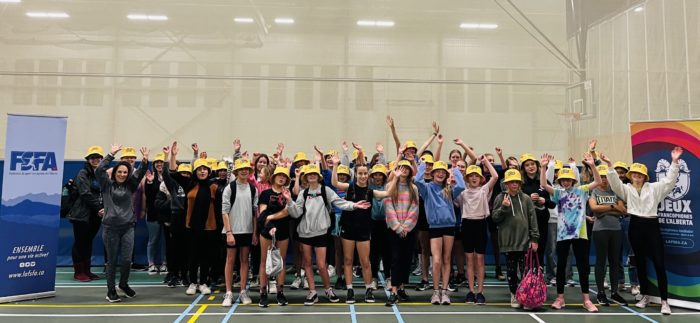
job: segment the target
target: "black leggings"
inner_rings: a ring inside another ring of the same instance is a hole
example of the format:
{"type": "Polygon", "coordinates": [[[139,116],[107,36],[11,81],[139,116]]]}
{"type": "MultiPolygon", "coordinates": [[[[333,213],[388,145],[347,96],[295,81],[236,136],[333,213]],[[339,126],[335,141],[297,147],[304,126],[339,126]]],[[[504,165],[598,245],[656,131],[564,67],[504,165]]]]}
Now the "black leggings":
{"type": "Polygon", "coordinates": [[[72,249],[72,260],[74,264],[76,264],[84,262],[89,263],[91,259],[93,241],[100,228],[101,220],[90,217],[88,222],[70,220],[73,226],[74,242],[72,249]]]}
{"type": "Polygon", "coordinates": [[[188,253],[184,252],[186,244],[184,228],[174,228],[171,226],[164,226],[164,231],[166,251],[166,258],[168,266],[168,272],[178,278],[188,278],[187,274],[188,272],[187,259],[188,253]]]}
{"type": "Polygon", "coordinates": [[[370,257],[372,277],[377,279],[380,266],[380,259],[383,264],[384,268],[383,272],[386,274],[391,272],[390,269],[392,262],[392,251],[391,251],[388,238],[392,231],[387,228],[386,220],[372,220],[372,228],[370,244],[370,257]]]}
{"type": "Polygon", "coordinates": [[[641,292],[644,295],[649,295],[649,283],[647,279],[647,257],[651,260],[655,270],[657,278],[659,292],[661,300],[667,300],[668,296],[668,284],[664,261],[664,243],[660,233],[658,218],[643,218],[635,216],[631,216],[629,231],[629,237],[631,245],[635,255],[637,269],[641,292]]]}
{"type": "Polygon", "coordinates": [[[557,261],[556,282],[557,280],[557,294],[564,294],[567,258],[569,253],[570,247],[573,247],[573,250],[579,275],[579,280],[581,287],[581,291],[585,294],[589,293],[589,275],[590,271],[588,258],[590,245],[587,239],[571,239],[567,240],[557,241],[556,247],[557,261]]]}
{"type": "Polygon", "coordinates": [[[508,283],[511,294],[515,294],[517,290],[518,286],[520,282],[520,278],[518,275],[519,271],[521,275],[524,271],[525,252],[519,251],[513,252],[506,252],[505,254],[506,258],[507,278],[508,283]]]}
{"type": "Polygon", "coordinates": [[[618,290],[618,269],[620,265],[620,252],[622,248],[622,232],[619,230],[605,230],[601,231],[593,231],[592,236],[595,247],[596,253],[595,278],[598,291],[604,291],[604,280],[607,267],[606,264],[606,259],[609,264],[610,272],[610,278],[611,292],[615,294],[618,290]]]}
{"type": "Polygon", "coordinates": [[[537,216],[538,230],[539,234],[537,255],[539,260],[540,264],[545,264],[545,254],[546,248],[548,241],[549,236],[548,232],[549,226],[549,213],[547,213],[546,216],[537,216]]]}
{"type": "Polygon", "coordinates": [[[218,249],[217,244],[220,244],[220,234],[216,230],[210,231],[203,231],[187,229],[189,249],[189,277],[190,283],[197,284],[205,284],[209,285],[211,280],[211,269],[213,261],[218,255],[216,254],[218,249]],[[199,280],[196,279],[199,268],[199,280]]]}
{"type": "MultiPolygon", "coordinates": [[[[402,238],[393,231],[389,231],[388,236],[388,240],[392,256],[392,262],[390,266],[391,278],[391,283],[393,287],[399,287],[403,284],[407,284],[409,280],[410,268],[415,243],[416,243],[417,230],[415,229],[408,233],[406,237],[402,238]]],[[[388,271],[385,267],[385,272],[389,272],[388,271]]]]}

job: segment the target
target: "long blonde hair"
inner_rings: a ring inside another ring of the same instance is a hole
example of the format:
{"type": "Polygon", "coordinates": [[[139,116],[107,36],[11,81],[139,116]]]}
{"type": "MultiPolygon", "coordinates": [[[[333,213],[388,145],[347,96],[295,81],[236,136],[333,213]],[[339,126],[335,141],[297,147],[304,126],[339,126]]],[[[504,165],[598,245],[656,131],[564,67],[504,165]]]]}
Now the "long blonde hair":
{"type": "MultiPolygon", "coordinates": [[[[412,168],[408,167],[410,173],[407,177],[406,182],[409,188],[409,204],[418,203],[419,198],[417,192],[416,193],[417,187],[412,183],[411,179],[413,176],[413,172],[412,168]]],[[[398,201],[398,190],[400,179],[399,177],[397,180],[397,185],[392,185],[387,192],[388,195],[391,199],[394,206],[398,201]]],[[[401,167],[407,167],[406,165],[401,167]]]]}

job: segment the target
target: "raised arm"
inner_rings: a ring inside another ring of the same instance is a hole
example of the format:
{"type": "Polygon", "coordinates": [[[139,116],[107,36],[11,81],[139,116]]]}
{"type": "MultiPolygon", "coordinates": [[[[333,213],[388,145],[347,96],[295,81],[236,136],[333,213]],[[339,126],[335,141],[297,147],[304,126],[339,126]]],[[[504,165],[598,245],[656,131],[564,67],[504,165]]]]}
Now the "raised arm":
{"type": "Polygon", "coordinates": [[[433,132],[430,137],[428,137],[424,143],[421,146],[417,152],[416,157],[420,157],[430,145],[437,136],[439,133],[439,126],[434,120],[432,124],[433,130],[433,132]]]}
{"type": "Polygon", "coordinates": [[[107,171],[111,162],[114,160],[116,154],[122,149],[122,145],[117,144],[113,144],[111,147],[110,153],[106,155],[95,170],[95,175],[101,188],[104,188],[110,181],[107,171]]]}
{"type": "Polygon", "coordinates": [[[491,176],[489,180],[489,181],[485,184],[488,185],[490,191],[493,191],[493,189],[498,182],[499,178],[499,176],[495,169],[488,159],[484,156],[481,158],[482,164],[486,166],[491,176]]]}
{"type": "Polygon", "coordinates": [[[623,200],[628,201],[628,190],[624,183],[620,180],[617,173],[613,167],[613,165],[609,158],[605,155],[601,153],[601,159],[607,164],[608,168],[607,178],[609,185],[612,190],[617,196],[623,200]]]}
{"type": "Polygon", "coordinates": [[[543,154],[541,157],[540,164],[544,169],[544,171],[540,170],[540,184],[541,188],[542,188],[550,194],[553,194],[554,190],[554,189],[549,183],[547,180],[546,170],[549,168],[549,156],[551,156],[547,154],[543,154]]]}
{"type": "Polygon", "coordinates": [[[458,167],[456,167],[452,169],[452,176],[455,182],[455,184],[452,188],[452,194],[453,200],[458,198],[463,191],[464,191],[466,187],[464,179],[461,172],[458,167]]]}
{"type": "Polygon", "coordinates": [[[360,165],[365,165],[366,163],[364,153],[362,146],[353,142],[352,144],[354,148],[358,151],[358,156],[355,162],[355,167],[359,166],[360,165]]]}
{"type": "Polygon", "coordinates": [[[343,141],[341,144],[342,152],[343,156],[342,154],[341,163],[344,165],[349,166],[350,164],[350,159],[348,155],[349,146],[348,146],[346,141],[343,141]]]}
{"type": "Polygon", "coordinates": [[[388,126],[392,133],[392,134],[395,144],[397,152],[397,154],[400,146],[401,146],[401,142],[395,128],[395,124],[393,118],[389,115],[387,115],[386,120],[388,126]]]}
{"type": "Polygon", "coordinates": [[[378,158],[377,163],[382,164],[386,164],[386,159],[384,153],[384,147],[381,143],[377,142],[375,146],[376,150],[378,154],[378,158]]]}
{"type": "Polygon", "coordinates": [[[599,186],[602,182],[601,176],[600,175],[595,164],[595,160],[592,154],[588,153],[583,156],[585,157],[584,161],[589,167],[590,168],[593,175],[594,180],[592,183],[588,184],[588,190],[592,190],[599,186]]]}
{"type": "Polygon", "coordinates": [[[443,145],[444,139],[442,134],[439,134],[437,137],[438,143],[437,148],[435,152],[435,156],[434,160],[441,160],[441,152],[443,145]]]}
{"type": "MultiPolygon", "coordinates": [[[[478,159],[478,158],[472,149],[468,146],[459,138],[458,138],[454,140],[454,143],[459,146],[463,149],[465,154],[465,156],[464,154],[465,161],[467,156],[471,159],[470,164],[475,163],[478,159]]],[[[503,162],[502,156],[499,156],[503,162]]]]}
{"type": "Polygon", "coordinates": [[[150,149],[143,147],[139,150],[142,156],[142,160],[138,169],[135,170],[130,179],[129,182],[130,189],[134,191],[136,190],[139,184],[143,179],[148,169],[149,160],[148,160],[150,149]]]}
{"type": "Polygon", "coordinates": [[[331,179],[332,181],[332,185],[338,189],[343,191],[347,191],[349,187],[349,183],[343,183],[338,181],[338,172],[339,158],[337,155],[333,155],[332,158],[332,169],[333,167],[331,179]]]}
{"type": "Polygon", "coordinates": [[[665,177],[659,180],[658,182],[649,184],[655,187],[655,197],[658,202],[662,201],[674,188],[680,173],[680,165],[679,160],[684,150],[680,147],[675,147],[672,151],[672,162],[665,177]]]}
{"type": "Polygon", "coordinates": [[[503,155],[503,151],[502,151],[501,147],[498,146],[494,148],[499,158],[501,164],[501,168],[505,171],[507,168],[508,170],[508,165],[506,163],[505,159],[503,155]]]}
{"type": "Polygon", "coordinates": [[[332,190],[330,188],[326,188],[322,194],[326,194],[329,203],[338,208],[345,211],[351,211],[357,209],[367,209],[371,207],[371,203],[368,201],[351,202],[341,198],[332,190]]]}
{"type": "Polygon", "coordinates": [[[322,170],[328,169],[328,166],[325,160],[322,150],[316,145],[314,145],[314,150],[315,150],[317,155],[320,155],[320,165],[322,170]]]}

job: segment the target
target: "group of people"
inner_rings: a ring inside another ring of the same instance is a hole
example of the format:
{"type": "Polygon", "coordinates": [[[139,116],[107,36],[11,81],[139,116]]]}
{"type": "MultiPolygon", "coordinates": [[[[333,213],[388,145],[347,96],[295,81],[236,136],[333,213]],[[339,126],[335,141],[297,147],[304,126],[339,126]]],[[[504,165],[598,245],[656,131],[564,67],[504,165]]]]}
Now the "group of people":
{"type": "Polygon", "coordinates": [[[390,116],[386,122],[394,138],[396,157],[388,163],[381,143],[370,159],[361,145],[343,143],[341,151],[324,151],[314,145],[315,157],[310,160],[303,151],[285,158],[283,143],[271,154],[241,152],[241,142],[235,139],[233,159],[219,161],[208,157],[195,143],[191,162],[178,161],[180,149],[177,142],[167,145],[149,162],[149,148],[140,148],[141,162],[136,166],[136,148],[113,145],[107,154],[98,145],[87,149],[85,166],[74,179],[80,196],[68,215],[74,229],[73,260],[76,280],[87,281],[101,278],[91,272],[92,240],[102,226],[106,255],[107,301],[120,302],[116,287],[128,298],[137,294],[128,284],[134,245],[134,227],[137,217],[146,216],[149,234],[148,253],[149,273],[167,272],[166,283],[171,287],[186,286],[185,294],[211,294],[211,286],[223,278],[226,291],[221,305],[230,307],[234,301],[233,286],[240,288],[238,299],[243,305],[252,303],[248,290],[259,287],[259,307],[269,306],[268,294],[275,294],[278,305],[289,304],[284,294],[286,270],[273,277],[266,276],[267,249],[274,244],[284,257],[291,251],[295,278],[290,288],[308,287],[304,305],[313,305],[319,301],[313,269],[320,275],[326,300],[339,303],[335,290],[346,289],[345,302],[354,304],[353,274],[360,276],[364,284],[363,302],[375,302],[374,292],[386,274],[387,306],[410,300],[407,291],[415,250],[419,250],[417,269],[422,278],[415,290],[434,289],[429,303],[450,305],[455,283],[467,282],[466,303],[484,304],[485,252],[490,240],[494,249],[497,277],[507,279],[513,308],[522,308],[515,296],[529,249],[535,251],[540,262],[547,263],[547,277],[558,290],[552,309],[565,308],[564,288],[571,275],[570,252],[576,260],[584,308],[591,313],[599,311],[589,297],[589,255],[591,238],[596,252],[595,279],[598,305],[628,304],[617,290],[625,287],[622,258],[623,244],[631,243],[630,281],[640,294],[636,307],[644,308],[650,303],[646,259],[652,260],[662,304],[661,313],[670,314],[664,259],[656,207],[675,186],[682,149],[677,147],[671,152],[673,162],[666,177],[651,184],[644,164],[612,163],[608,157],[596,151],[596,140],[590,142],[580,170],[572,157],[566,165],[549,154],[504,158],[502,149],[495,148],[502,169],[494,168],[494,154],[478,155],[460,139],[453,140],[460,149],[450,150],[447,161],[441,160],[444,139],[436,122],[432,133],[420,147],[410,140],[402,143],[390,116]],[[159,264],[155,258],[161,240],[165,241],[165,259],[159,264]],[[611,294],[608,300],[604,287],[608,264],[611,294]],[[501,274],[500,257],[505,259],[506,275],[501,274]],[[120,270],[120,284],[115,284],[117,264],[120,270]],[[110,168],[120,150],[122,160],[110,168]],[[332,274],[338,275],[334,286],[330,286],[332,274]],[[436,150],[427,150],[436,139],[436,150]],[[432,268],[432,282],[427,281],[432,268]]]}

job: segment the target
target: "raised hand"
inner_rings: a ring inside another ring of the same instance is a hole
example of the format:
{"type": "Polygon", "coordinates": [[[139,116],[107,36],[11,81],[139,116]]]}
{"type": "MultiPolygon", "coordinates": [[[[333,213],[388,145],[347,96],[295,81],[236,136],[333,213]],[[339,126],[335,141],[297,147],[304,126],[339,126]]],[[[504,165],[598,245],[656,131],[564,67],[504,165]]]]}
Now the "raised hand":
{"type": "Polygon", "coordinates": [[[384,152],[384,147],[381,143],[377,142],[375,146],[376,147],[376,151],[381,154],[384,152]]]}
{"type": "Polygon", "coordinates": [[[257,156],[258,158],[261,154],[258,152],[253,152],[253,160],[257,159],[257,156]]]}
{"type": "Polygon", "coordinates": [[[400,156],[404,154],[402,153],[404,153],[406,149],[406,145],[404,144],[400,146],[398,150],[398,155],[400,156]]]}
{"type": "Polygon", "coordinates": [[[152,183],[155,177],[155,175],[149,170],[147,170],[145,177],[148,183],[152,183]]]}
{"type": "Polygon", "coordinates": [[[672,154],[672,160],[673,162],[677,162],[684,151],[683,148],[676,146],[672,151],[671,156],[672,154]]]}
{"type": "Polygon", "coordinates": [[[168,146],[163,146],[162,148],[162,152],[164,153],[166,157],[169,155],[170,151],[170,147],[168,146]]]}
{"type": "Polygon", "coordinates": [[[386,122],[389,127],[389,128],[393,129],[395,126],[393,118],[389,115],[387,115],[386,118],[386,122]]]}
{"type": "Polygon", "coordinates": [[[338,165],[340,162],[340,158],[337,154],[333,154],[331,158],[332,164],[334,165],[338,165]]]}
{"type": "Polygon", "coordinates": [[[201,152],[199,155],[200,160],[201,159],[205,159],[209,156],[208,155],[206,151],[205,152],[201,152]]]}
{"type": "Polygon", "coordinates": [[[292,201],[291,193],[290,192],[288,188],[284,188],[282,192],[282,196],[288,201],[292,201]]]}
{"type": "Polygon", "coordinates": [[[349,147],[346,141],[343,141],[341,145],[341,147],[343,150],[343,151],[347,152],[349,148],[349,147]]]}
{"type": "Polygon", "coordinates": [[[509,207],[511,206],[511,202],[509,196],[506,194],[504,197],[502,204],[505,207],[509,207]]]}
{"type": "Polygon", "coordinates": [[[593,138],[595,139],[592,139],[589,143],[589,151],[595,151],[597,144],[597,139],[593,138]]]}
{"type": "Polygon", "coordinates": [[[297,167],[295,170],[295,174],[297,178],[298,178],[301,173],[301,167],[297,167]]]}
{"type": "Polygon", "coordinates": [[[141,147],[140,150],[140,152],[143,157],[143,159],[148,159],[149,155],[150,149],[146,147],[141,147]]]}
{"type": "Polygon", "coordinates": [[[462,139],[461,138],[457,138],[452,141],[457,145],[461,146],[465,144],[464,143],[462,139]]]}
{"type": "Polygon", "coordinates": [[[192,142],[191,147],[194,153],[198,153],[199,151],[199,147],[197,143],[193,143],[192,142]]]}
{"type": "Polygon", "coordinates": [[[235,151],[240,151],[241,147],[241,144],[240,139],[236,138],[233,142],[233,146],[235,151]]]}
{"type": "Polygon", "coordinates": [[[353,147],[359,151],[362,151],[362,146],[353,142],[352,145],[353,147]]]}
{"type": "Polygon", "coordinates": [[[541,155],[540,163],[541,167],[544,167],[549,164],[550,159],[550,155],[549,155],[546,153],[545,153],[541,155]]]}
{"type": "Polygon", "coordinates": [[[439,132],[439,124],[438,126],[437,122],[433,121],[432,124],[434,134],[438,134],[439,132]]]}
{"type": "Polygon", "coordinates": [[[593,167],[595,167],[595,162],[592,155],[591,154],[587,152],[588,153],[584,153],[583,158],[584,156],[584,162],[590,166],[593,167]]]}
{"type": "Polygon", "coordinates": [[[569,157],[568,162],[571,163],[576,163],[576,161],[573,157],[569,157]]]}
{"type": "Polygon", "coordinates": [[[111,149],[110,151],[112,155],[114,155],[121,150],[123,146],[119,144],[112,144],[111,149]]]}
{"type": "Polygon", "coordinates": [[[241,155],[242,159],[247,160],[249,160],[249,156],[247,151],[244,151],[241,155]]]}
{"type": "Polygon", "coordinates": [[[497,155],[502,156],[503,152],[501,147],[500,146],[496,146],[495,149],[495,150],[497,154],[497,155]]]}
{"type": "Polygon", "coordinates": [[[177,155],[179,150],[178,148],[177,141],[173,141],[170,151],[171,151],[172,155],[177,155]]]}
{"type": "Polygon", "coordinates": [[[612,163],[608,156],[604,154],[600,154],[602,155],[600,157],[603,162],[605,162],[610,168],[612,165],[612,163]]]}

